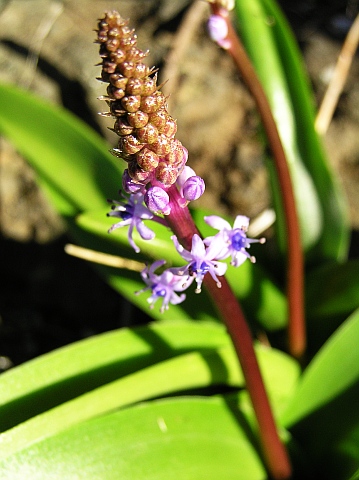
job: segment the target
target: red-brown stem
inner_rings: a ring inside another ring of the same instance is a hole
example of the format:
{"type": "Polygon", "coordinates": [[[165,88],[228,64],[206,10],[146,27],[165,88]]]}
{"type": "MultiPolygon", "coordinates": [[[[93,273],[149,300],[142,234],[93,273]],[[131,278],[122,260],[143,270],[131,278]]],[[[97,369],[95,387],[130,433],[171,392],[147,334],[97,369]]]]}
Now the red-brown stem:
{"type": "MultiPolygon", "coordinates": [[[[219,289],[217,285],[210,276],[206,275],[204,279],[204,283],[217,309],[219,314],[226,326],[233,342],[242,370],[257,420],[259,435],[266,464],[271,477],[276,480],[289,479],[291,475],[291,467],[286,450],[279,438],[270,405],[254,350],[252,336],[241,308],[226,279],[221,277],[222,288],[219,289]]],[[[195,225],[188,208],[181,208],[178,204],[179,194],[175,186],[167,190],[171,198],[171,213],[166,217],[168,224],[186,250],[191,250],[193,233],[200,233],[195,225]]]]}
{"type": "Polygon", "coordinates": [[[241,74],[255,101],[262,120],[273,155],[283,202],[287,236],[287,285],[288,307],[288,343],[290,353],[297,358],[301,358],[306,348],[306,332],[304,310],[304,264],[300,236],[300,232],[292,183],[286,157],[274,118],[266,95],[253,66],[229,19],[227,11],[213,4],[212,9],[214,14],[219,15],[227,22],[228,34],[226,38],[229,46],[228,50],[241,74]]]}

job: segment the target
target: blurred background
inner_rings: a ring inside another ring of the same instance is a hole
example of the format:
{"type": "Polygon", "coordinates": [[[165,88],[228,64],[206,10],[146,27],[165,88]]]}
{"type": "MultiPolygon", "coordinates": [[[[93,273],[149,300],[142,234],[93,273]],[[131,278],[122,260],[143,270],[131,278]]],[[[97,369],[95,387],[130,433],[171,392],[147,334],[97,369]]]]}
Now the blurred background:
{"type": "MultiPolygon", "coordinates": [[[[199,1],[194,13],[192,0],[1,0],[0,5],[0,81],[15,84],[37,94],[49,102],[64,106],[101,134],[114,146],[117,138],[108,128],[112,122],[97,115],[98,111],[107,109],[96,98],[105,93],[105,85],[95,79],[100,73],[98,47],[94,42],[97,20],[105,10],[117,9],[136,28],[139,48],[150,51],[148,63],[160,68],[160,82],[169,79],[164,88],[169,97],[170,112],[178,121],[178,137],[189,151],[189,165],[206,181],[206,193],[197,203],[230,215],[242,214],[254,218],[270,205],[271,201],[267,183],[262,132],[254,103],[226,54],[210,41],[206,33],[207,5],[199,1]],[[173,58],[170,51],[175,43],[185,45],[181,58],[173,58]],[[184,35],[178,33],[191,12],[192,16],[184,35]]],[[[103,282],[87,263],[64,254],[64,245],[69,242],[64,225],[37,187],[35,174],[6,139],[0,137],[0,369],[5,369],[63,345],[102,331],[148,321],[147,316],[122,299],[103,282]]],[[[345,36],[358,12],[358,1],[321,0],[295,1],[286,0],[280,3],[292,26],[300,46],[314,93],[313,101],[319,105],[329,81],[345,36]]],[[[323,140],[332,166],[347,196],[353,233],[352,250],[357,249],[357,232],[359,228],[359,61],[356,57],[329,129],[323,140]]]]}

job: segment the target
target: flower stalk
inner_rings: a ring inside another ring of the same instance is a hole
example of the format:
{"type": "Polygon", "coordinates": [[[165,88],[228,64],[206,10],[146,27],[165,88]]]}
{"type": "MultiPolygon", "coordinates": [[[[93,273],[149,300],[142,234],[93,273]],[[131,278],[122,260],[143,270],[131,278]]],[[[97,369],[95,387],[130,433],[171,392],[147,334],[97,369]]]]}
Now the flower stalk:
{"type": "MultiPolygon", "coordinates": [[[[273,479],[277,480],[290,478],[291,468],[286,450],[279,437],[278,433],[253,346],[253,339],[242,310],[232,290],[225,277],[221,277],[221,288],[219,288],[213,278],[207,275],[204,279],[204,284],[215,306],[220,317],[226,326],[230,335],[240,363],[245,380],[247,390],[250,397],[258,424],[258,433],[267,467],[273,479]]],[[[180,208],[178,212],[176,208],[172,208],[170,214],[167,218],[167,222],[185,248],[190,249],[194,233],[199,233],[190,214],[188,208],[180,208]]]]}
{"type": "Polygon", "coordinates": [[[251,93],[257,105],[273,156],[283,202],[287,236],[287,287],[288,309],[288,342],[290,354],[299,359],[303,357],[306,347],[306,331],[304,309],[304,261],[300,238],[300,232],[293,188],[286,157],[270,105],[253,66],[229,18],[228,11],[216,2],[211,4],[212,14],[209,23],[209,28],[212,38],[231,55],[235,63],[251,93]]]}

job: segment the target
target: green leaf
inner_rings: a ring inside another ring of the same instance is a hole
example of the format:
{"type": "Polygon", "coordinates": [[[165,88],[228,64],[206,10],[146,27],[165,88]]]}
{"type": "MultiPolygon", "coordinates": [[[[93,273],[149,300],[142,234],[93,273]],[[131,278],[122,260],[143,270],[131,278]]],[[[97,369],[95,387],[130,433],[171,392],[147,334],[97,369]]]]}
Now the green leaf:
{"type": "MultiPolygon", "coordinates": [[[[208,325],[201,325],[203,331],[199,331],[198,326],[189,329],[189,324],[184,324],[182,328],[145,328],[133,330],[140,338],[131,338],[130,331],[125,331],[121,338],[118,334],[116,349],[122,353],[104,365],[91,359],[95,350],[100,355],[106,345],[102,336],[92,342],[79,342],[72,352],[69,347],[63,363],[65,352],[61,350],[58,355],[43,356],[42,362],[28,362],[35,380],[30,383],[26,364],[15,369],[15,379],[8,376],[0,387],[9,391],[14,384],[12,397],[19,399],[16,404],[9,399],[1,408],[0,413],[4,418],[24,415],[23,410],[34,415],[26,421],[4,432],[0,437],[0,458],[5,458],[31,445],[71,427],[76,424],[137,402],[166,395],[174,395],[207,387],[243,387],[244,381],[234,349],[228,336],[225,343],[221,341],[223,329],[208,325]],[[176,339],[180,348],[173,352],[162,340],[152,339],[153,351],[144,354],[144,340],[162,332],[162,337],[173,340],[175,332],[181,340],[176,339]],[[84,359],[84,368],[77,372],[67,359],[71,353],[75,353],[76,367],[84,359]],[[196,351],[182,353],[197,334],[197,338],[193,344],[196,351]],[[39,381],[46,372],[50,373],[44,382],[39,381]],[[217,348],[214,341],[225,344],[217,348]],[[33,410],[35,400],[38,411],[33,410]],[[57,403],[51,406],[55,397],[57,403]],[[214,334],[220,334],[215,339],[214,334]]],[[[257,344],[256,351],[265,382],[277,415],[292,394],[299,375],[299,367],[293,359],[280,352],[257,344]]],[[[251,411],[251,406],[243,403],[245,411],[251,411]]]]}
{"type": "Polygon", "coordinates": [[[157,324],[129,329],[122,329],[83,340],[54,351],[3,373],[0,377],[0,427],[4,430],[46,410],[99,386],[128,374],[153,363],[196,349],[210,349],[228,345],[229,340],[223,325],[210,323],[192,323],[174,322],[163,324],[157,324]]]}
{"type": "MultiPolygon", "coordinates": [[[[306,249],[311,250],[311,256],[334,260],[343,259],[347,254],[349,239],[348,219],[344,199],[330,170],[318,137],[314,129],[314,114],[312,104],[312,98],[299,50],[287,24],[275,1],[271,0],[255,0],[250,2],[236,1],[236,11],[241,35],[270,102],[287,157],[293,180],[303,244],[306,249]]],[[[284,226],[279,224],[279,232],[283,245],[285,236],[284,226]]],[[[281,221],[281,205],[278,205],[278,220],[281,221]]],[[[274,198],[278,199],[278,195],[274,190],[274,198]]],[[[277,183],[274,177],[273,182],[275,188],[277,183]]]]}
{"type": "Polygon", "coordinates": [[[27,478],[34,480],[49,478],[49,472],[56,472],[57,478],[101,478],[101,480],[119,478],[126,480],[157,479],[196,480],[203,478],[216,480],[221,479],[265,480],[266,473],[258,455],[247,438],[245,424],[238,413],[235,417],[224,397],[206,399],[202,398],[172,399],[150,402],[117,412],[86,422],[39,443],[8,458],[0,464],[1,478],[13,480],[27,478]]]}
{"type": "Polygon", "coordinates": [[[1,108],[0,113],[0,132],[11,140],[14,145],[29,162],[37,172],[40,181],[59,213],[67,217],[73,216],[89,207],[93,209],[105,207],[107,198],[116,195],[121,184],[122,166],[120,161],[116,161],[108,152],[109,147],[100,136],[78,119],[62,108],[48,104],[28,92],[11,85],[0,85],[1,108]]]}
{"type": "Polygon", "coordinates": [[[357,310],[331,337],[314,358],[305,372],[290,402],[281,417],[281,423],[286,427],[290,427],[293,436],[309,453],[321,477],[331,480],[345,480],[351,477],[359,467],[359,412],[358,408],[359,388],[359,310],[357,310]]]}
{"type": "Polygon", "coordinates": [[[330,263],[310,271],[307,277],[307,289],[306,293],[307,299],[307,308],[311,317],[319,317],[323,318],[335,315],[347,315],[353,312],[359,305],[359,260],[351,260],[343,264],[330,263]]]}
{"type": "Polygon", "coordinates": [[[359,310],[357,310],[332,336],[321,349],[308,366],[299,384],[296,392],[281,419],[285,426],[291,426],[327,404],[359,382],[359,310]]]}

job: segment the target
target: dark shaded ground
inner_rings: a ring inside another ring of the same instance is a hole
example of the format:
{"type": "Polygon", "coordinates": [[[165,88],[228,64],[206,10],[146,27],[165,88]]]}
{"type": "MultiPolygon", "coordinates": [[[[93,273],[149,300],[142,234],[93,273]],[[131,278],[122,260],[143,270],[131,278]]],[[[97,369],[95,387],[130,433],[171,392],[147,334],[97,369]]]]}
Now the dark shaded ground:
{"type": "MultiPolygon", "coordinates": [[[[0,250],[1,254],[0,327],[0,368],[19,363],[63,345],[97,333],[122,326],[146,321],[147,317],[122,299],[105,284],[88,264],[68,256],[62,251],[67,239],[61,222],[38,191],[33,173],[4,140],[1,145],[0,178],[0,250]]],[[[64,9],[51,27],[49,36],[43,41],[35,70],[24,66],[36,42],[31,43],[44,15],[50,12],[49,3],[37,0],[32,2],[10,1],[0,16],[0,27],[2,34],[0,53],[1,80],[28,83],[31,89],[52,101],[63,104],[113,141],[113,137],[95,114],[99,107],[96,97],[104,93],[93,79],[100,72],[91,66],[98,61],[92,40],[97,17],[104,8],[118,8],[138,26],[141,47],[152,49],[151,62],[161,66],[188,5],[187,1],[144,1],[108,2],[63,2],[64,9]],[[21,31],[25,21],[29,31],[21,31]]],[[[253,217],[270,204],[263,158],[263,150],[258,140],[258,118],[246,89],[241,85],[228,58],[208,40],[203,27],[181,66],[181,85],[175,93],[176,105],[174,113],[179,125],[178,136],[190,151],[191,164],[198,174],[205,177],[207,187],[206,206],[233,214],[239,211],[253,217]],[[225,116],[221,116],[217,105],[226,105],[225,116]]],[[[325,88],[323,73],[327,66],[334,64],[343,38],[352,18],[357,12],[358,2],[320,1],[310,0],[306,2],[282,1],[304,53],[317,99],[321,98],[325,88]]],[[[349,199],[353,229],[359,228],[358,203],[359,166],[358,113],[359,99],[358,82],[359,66],[356,60],[326,141],[332,164],[337,170],[349,199]]],[[[357,235],[351,250],[357,256],[357,235]]]]}

